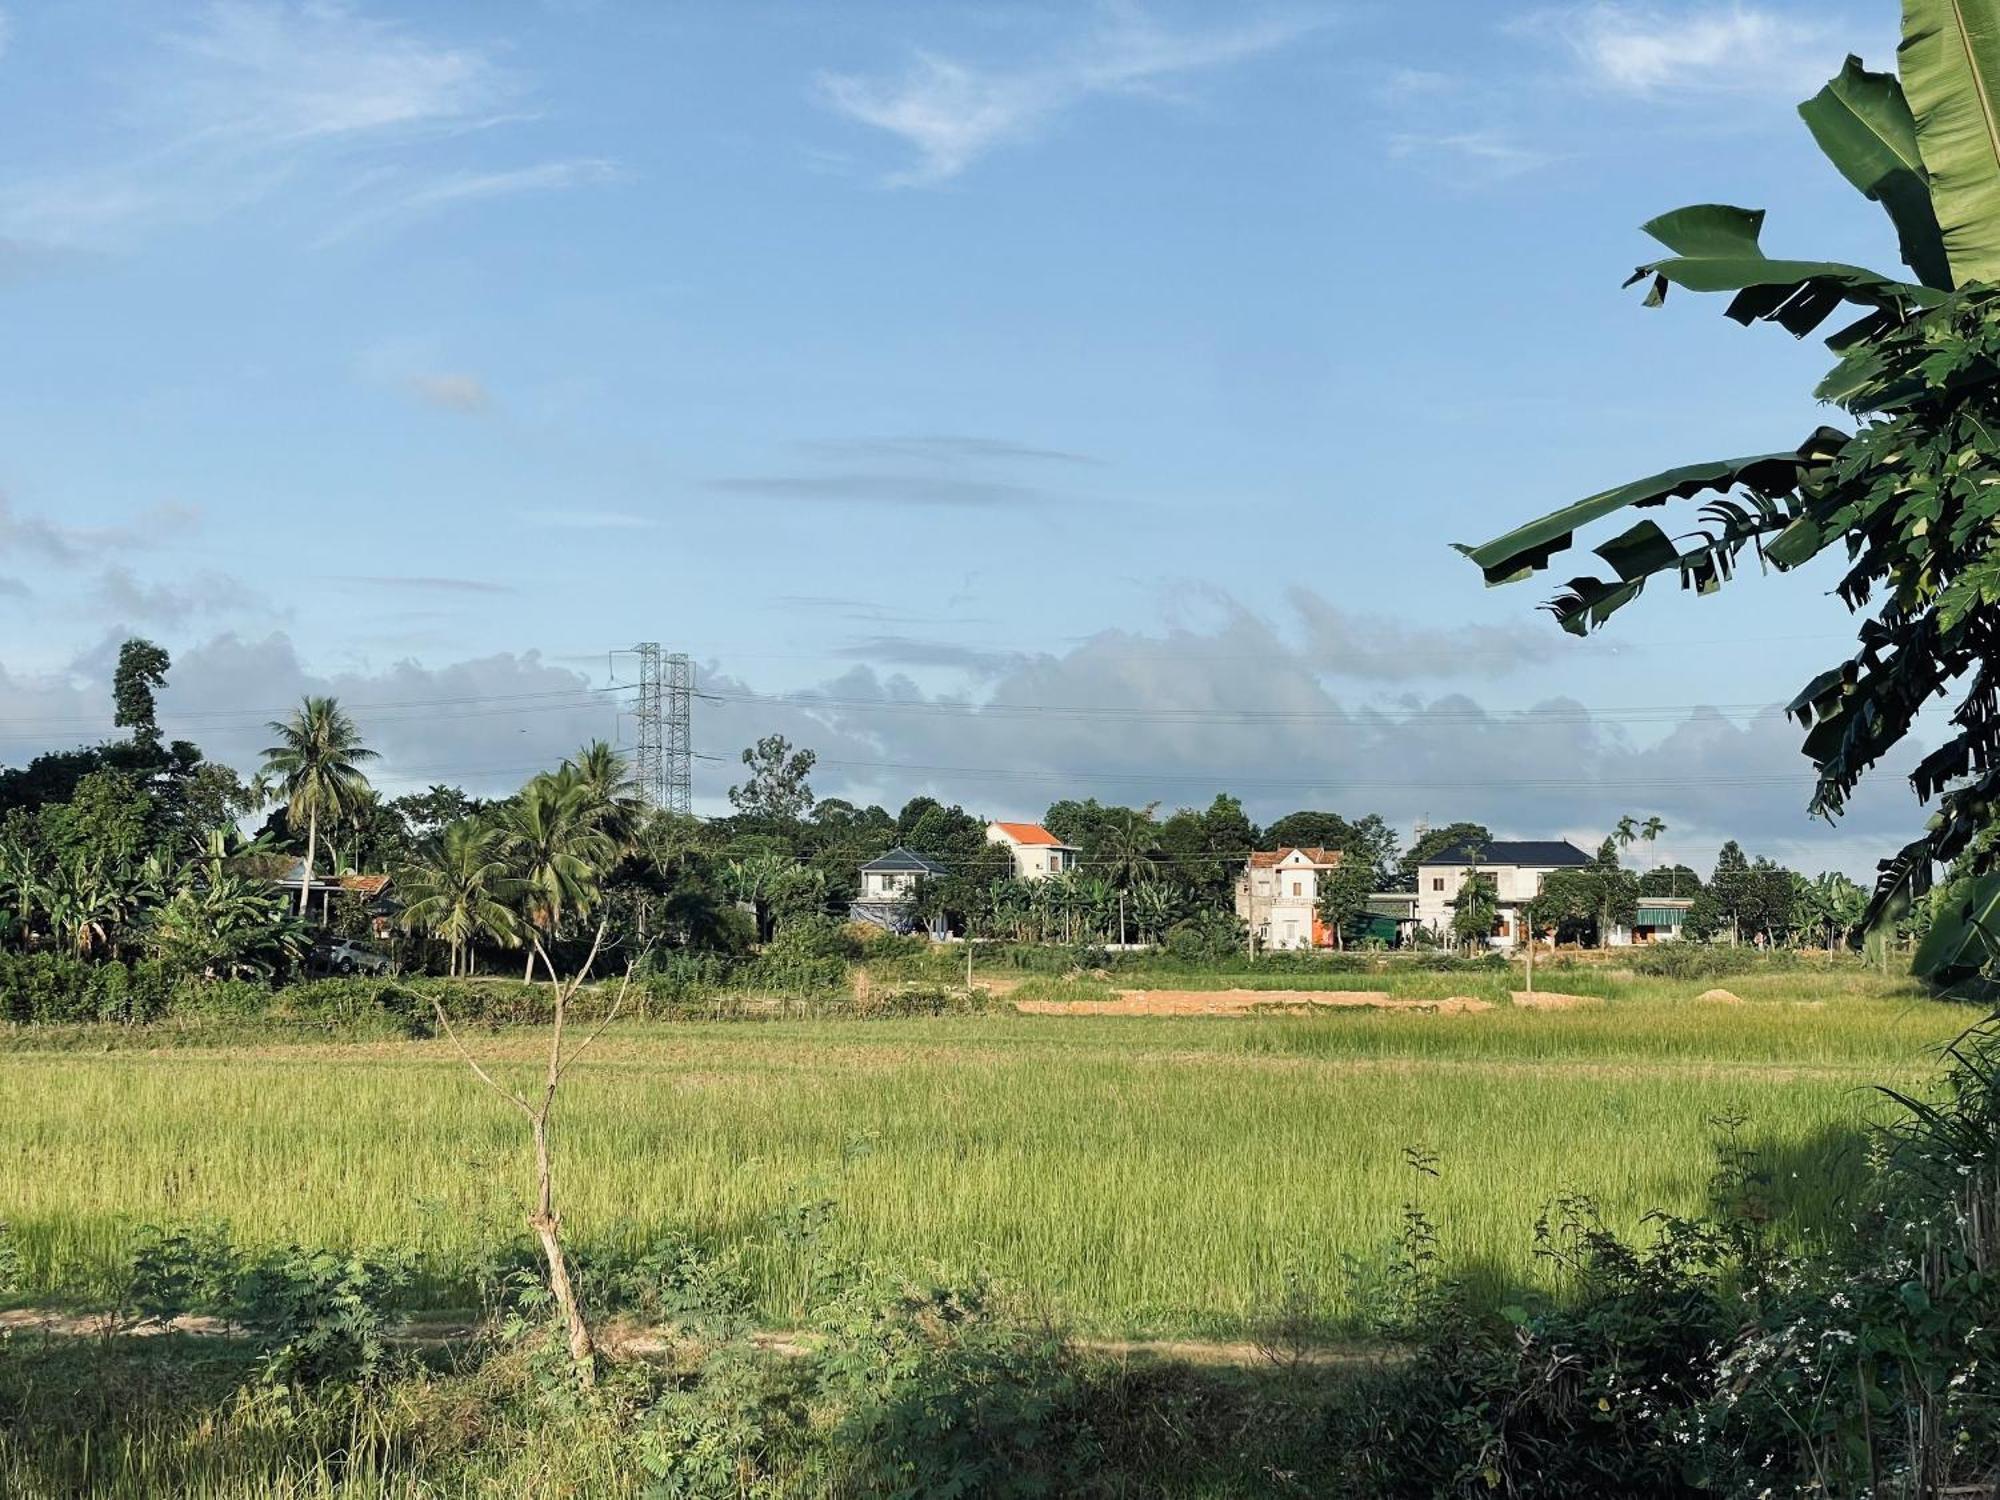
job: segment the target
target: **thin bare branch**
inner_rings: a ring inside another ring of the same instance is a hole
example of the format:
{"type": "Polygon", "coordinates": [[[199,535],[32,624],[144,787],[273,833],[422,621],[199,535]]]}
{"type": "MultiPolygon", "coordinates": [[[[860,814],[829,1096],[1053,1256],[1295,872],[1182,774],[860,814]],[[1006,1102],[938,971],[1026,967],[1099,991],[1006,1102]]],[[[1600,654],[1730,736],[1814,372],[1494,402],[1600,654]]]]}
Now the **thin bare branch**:
{"type": "Polygon", "coordinates": [[[612,1005],[597,1025],[561,1064],[558,1073],[558,1080],[604,1032],[621,1012],[628,996],[636,968],[643,954],[629,962],[612,1005]]]}
{"type": "Polygon", "coordinates": [[[451,1025],[439,1000],[433,998],[433,1008],[441,1027],[475,1076],[502,1097],[515,1105],[530,1119],[534,1119],[535,1111],[520,1094],[501,1085],[487,1072],[470,1052],[451,1025]]]}

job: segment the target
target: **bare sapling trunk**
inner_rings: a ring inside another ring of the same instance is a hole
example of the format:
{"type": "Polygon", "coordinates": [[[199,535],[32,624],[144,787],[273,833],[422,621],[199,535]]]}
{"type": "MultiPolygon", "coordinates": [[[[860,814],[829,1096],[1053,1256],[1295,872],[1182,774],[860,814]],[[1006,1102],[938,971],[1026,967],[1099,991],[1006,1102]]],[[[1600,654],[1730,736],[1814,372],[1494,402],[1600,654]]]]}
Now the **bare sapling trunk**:
{"type": "Polygon", "coordinates": [[[563,1327],[568,1352],[580,1384],[588,1388],[597,1382],[597,1351],[561,1239],[561,1220],[556,1204],[553,1150],[553,1114],[560,1084],[565,1073],[623,1010],[638,960],[628,964],[612,1004],[584,1041],[565,1054],[564,1045],[569,1006],[591,973],[605,939],[606,925],[601,922],[583,966],[567,980],[558,975],[538,935],[533,938],[529,972],[537,958],[547,971],[555,994],[548,1062],[537,1102],[497,1082],[471,1054],[450,1024],[440,1000],[432,999],[439,1024],[477,1078],[516,1107],[528,1123],[534,1152],[536,1177],[534,1205],[527,1221],[539,1243],[546,1263],[550,1293],[563,1327]]]}
{"type": "Polygon", "coordinates": [[[307,914],[316,856],[317,832],[317,814],[315,810],[309,817],[309,830],[308,843],[303,866],[298,909],[299,917],[304,918],[307,914]]]}

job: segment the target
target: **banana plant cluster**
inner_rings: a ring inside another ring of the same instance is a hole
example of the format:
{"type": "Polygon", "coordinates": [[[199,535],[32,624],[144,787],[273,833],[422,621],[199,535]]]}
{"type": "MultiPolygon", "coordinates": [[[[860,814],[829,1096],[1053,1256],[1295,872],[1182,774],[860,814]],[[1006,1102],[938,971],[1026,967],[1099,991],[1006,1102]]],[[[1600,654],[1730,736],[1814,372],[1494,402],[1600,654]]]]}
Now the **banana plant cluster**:
{"type": "Polygon", "coordinates": [[[79,852],[48,860],[18,840],[0,840],[0,947],[55,951],[84,959],[141,956],[164,959],[183,972],[214,978],[263,976],[297,960],[307,946],[304,926],[265,882],[239,873],[232,865],[243,856],[268,853],[268,846],[217,830],[187,859],[157,850],[140,859],[95,859],[79,852]]]}
{"type": "MultiPolygon", "coordinates": [[[[1572,577],[1548,606],[1566,630],[1588,633],[1661,577],[1703,594],[1727,583],[1747,558],[1784,573],[1834,548],[1846,555],[1837,593],[1862,619],[1854,653],[1808,682],[1789,705],[1817,773],[1810,810],[1835,818],[1864,774],[1905,737],[1924,705],[1956,692],[1950,734],[1911,777],[1919,797],[1938,806],[1923,836],[1883,863],[1868,921],[1894,920],[1930,889],[1936,865],[1958,860],[2000,912],[2000,856],[1975,837],[2000,813],[2000,270],[2000,0],[1907,0],[1898,75],[1869,71],[1855,58],[1799,111],[1827,158],[1891,219],[1908,275],[1892,276],[1842,263],[1768,257],[1761,244],[1762,212],[1714,203],[1679,209],[1644,226],[1670,252],[1637,268],[1629,284],[1645,283],[1647,305],[1659,305],[1672,290],[1731,293],[1726,314],[1743,325],[1769,321],[1802,338],[1843,315],[1825,342],[1836,358],[1815,394],[1845,416],[1785,450],[1686,465],[1599,493],[1480,545],[1459,547],[1495,585],[1531,575],[1574,546],[1579,529],[1622,513],[1698,502],[1689,525],[1640,518],[1593,549],[1605,571],[1572,577]]],[[[1920,949],[1920,971],[1946,979],[1985,962],[1977,938],[1920,949]]]]}

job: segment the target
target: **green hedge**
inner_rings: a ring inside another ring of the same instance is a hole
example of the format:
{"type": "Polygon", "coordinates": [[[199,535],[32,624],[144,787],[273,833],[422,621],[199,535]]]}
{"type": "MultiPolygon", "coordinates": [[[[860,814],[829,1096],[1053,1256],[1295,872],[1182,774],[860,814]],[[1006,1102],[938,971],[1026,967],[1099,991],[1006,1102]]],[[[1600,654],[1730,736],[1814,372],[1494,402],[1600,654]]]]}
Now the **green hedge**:
{"type": "Polygon", "coordinates": [[[167,965],[156,961],[125,963],[91,963],[59,953],[0,954],[0,1017],[16,1023],[143,1022],[159,1018],[174,1007],[177,976],[167,965]]]}

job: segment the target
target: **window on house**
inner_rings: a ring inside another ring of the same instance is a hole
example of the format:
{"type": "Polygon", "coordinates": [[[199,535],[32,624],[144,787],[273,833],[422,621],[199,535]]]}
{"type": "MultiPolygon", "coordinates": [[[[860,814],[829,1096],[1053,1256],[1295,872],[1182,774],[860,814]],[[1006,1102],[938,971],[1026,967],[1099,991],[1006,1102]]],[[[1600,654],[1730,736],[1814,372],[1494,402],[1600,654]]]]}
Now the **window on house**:
{"type": "Polygon", "coordinates": [[[1293,881],[1292,893],[1294,897],[1302,896],[1303,887],[1302,882],[1293,881]]]}
{"type": "Polygon", "coordinates": [[[1445,883],[1443,877],[1433,877],[1432,884],[1433,891],[1443,891],[1445,883]]]}

